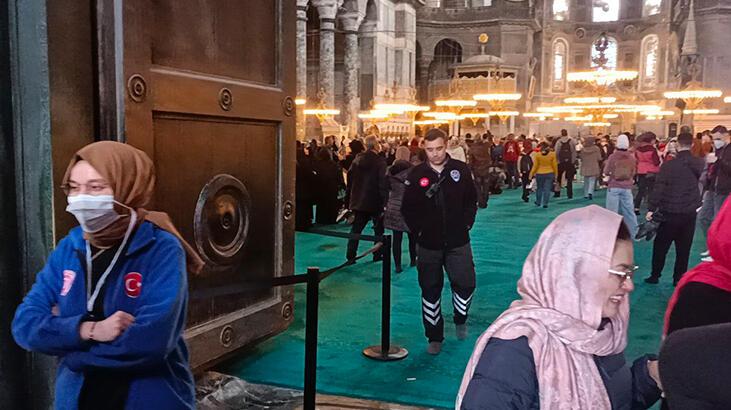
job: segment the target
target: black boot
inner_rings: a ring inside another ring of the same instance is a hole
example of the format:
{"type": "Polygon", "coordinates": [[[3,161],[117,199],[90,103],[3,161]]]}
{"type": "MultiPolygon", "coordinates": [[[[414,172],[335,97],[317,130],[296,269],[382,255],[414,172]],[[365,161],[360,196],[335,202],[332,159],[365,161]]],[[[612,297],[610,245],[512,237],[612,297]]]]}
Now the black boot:
{"type": "Polygon", "coordinates": [[[660,277],[651,275],[643,281],[646,283],[651,284],[658,284],[659,282],[659,278],[660,277]]]}

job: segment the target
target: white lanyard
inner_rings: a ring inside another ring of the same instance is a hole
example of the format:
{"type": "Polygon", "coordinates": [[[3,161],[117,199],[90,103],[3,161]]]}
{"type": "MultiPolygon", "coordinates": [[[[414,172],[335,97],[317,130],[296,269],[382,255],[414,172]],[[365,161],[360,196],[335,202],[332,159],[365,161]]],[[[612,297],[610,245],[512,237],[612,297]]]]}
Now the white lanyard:
{"type": "Polygon", "coordinates": [[[119,257],[125,248],[127,242],[136,223],[137,219],[136,212],[131,211],[130,223],[120,247],[116,252],[115,255],[107,268],[100,278],[93,293],[91,293],[92,275],[92,260],[90,244],[86,240],[86,254],[87,276],[87,312],[92,312],[94,307],[95,301],[106,279],[111,272],[119,257]]]}

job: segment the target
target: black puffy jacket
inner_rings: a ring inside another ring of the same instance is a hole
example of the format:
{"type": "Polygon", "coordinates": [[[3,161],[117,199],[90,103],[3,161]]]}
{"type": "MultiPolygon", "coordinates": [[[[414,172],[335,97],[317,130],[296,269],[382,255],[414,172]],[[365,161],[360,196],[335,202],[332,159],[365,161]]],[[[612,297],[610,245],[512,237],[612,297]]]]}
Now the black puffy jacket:
{"type": "Polygon", "coordinates": [[[716,151],[717,161],[711,165],[712,169],[713,169],[710,189],[721,195],[728,195],[731,191],[731,149],[731,145],[727,144],[726,147],[716,151]]]}
{"type": "Polygon", "coordinates": [[[691,151],[680,151],[675,159],[664,163],[661,167],[655,181],[653,190],[650,196],[648,210],[653,211],[659,210],[664,213],[685,214],[695,213],[701,202],[701,198],[698,186],[698,182],[704,167],[704,161],[691,155],[691,151]]]}
{"type": "Polygon", "coordinates": [[[384,218],[384,224],[385,228],[397,231],[408,232],[408,227],[401,213],[401,209],[405,190],[405,182],[412,166],[410,162],[403,160],[397,160],[388,169],[387,174],[387,178],[389,193],[384,218]]]}
{"type": "Polygon", "coordinates": [[[373,151],[367,151],[357,155],[350,168],[347,175],[347,196],[349,200],[349,209],[356,211],[378,214],[382,213],[388,193],[387,189],[386,174],[387,165],[385,159],[373,151]]]}
{"type": "MultiPolygon", "coordinates": [[[[463,398],[461,410],[540,410],[539,389],[533,353],[525,336],[512,340],[494,338],[490,340],[484,350],[463,398]]],[[[636,360],[631,368],[627,366],[624,355],[620,353],[612,356],[595,356],[594,360],[606,388],[612,406],[611,410],[631,410],[646,409],[652,406],[660,397],[661,392],[647,370],[647,360],[656,358],[651,356],[644,356],[636,360]]]]}

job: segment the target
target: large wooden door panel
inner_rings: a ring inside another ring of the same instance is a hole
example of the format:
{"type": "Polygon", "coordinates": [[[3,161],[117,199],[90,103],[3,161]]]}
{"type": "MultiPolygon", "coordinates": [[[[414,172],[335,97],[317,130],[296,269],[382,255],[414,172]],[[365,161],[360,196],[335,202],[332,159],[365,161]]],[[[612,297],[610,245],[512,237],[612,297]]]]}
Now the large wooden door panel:
{"type": "MultiPolygon", "coordinates": [[[[127,89],[125,110],[125,141],[146,151],[155,162],[158,179],[154,206],[169,213],[185,238],[198,249],[207,261],[205,273],[189,277],[191,296],[210,289],[293,274],[294,129],[295,53],[295,2],[288,0],[235,1],[231,0],[159,0],[155,1],[125,0],[124,5],[124,73],[127,89]]],[[[243,346],[285,329],[293,318],[293,294],[291,288],[254,290],[234,295],[217,295],[191,299],[189,306],[187,337],[194,369],[202,368],[243,346]]]]}

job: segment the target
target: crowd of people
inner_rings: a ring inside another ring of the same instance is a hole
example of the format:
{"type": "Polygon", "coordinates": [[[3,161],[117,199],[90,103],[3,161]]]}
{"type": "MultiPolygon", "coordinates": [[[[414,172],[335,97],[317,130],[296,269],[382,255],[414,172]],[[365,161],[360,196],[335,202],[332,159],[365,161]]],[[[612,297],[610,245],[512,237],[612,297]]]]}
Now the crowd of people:
{"type": "MultiPolygon", "coordinates": [[[[574,182],[583,182],[583,199],[576,202],[578,208],[560,215],[546,229],[526,261],[518,287],[520,298],[481,335],[465,373],[457,402],[457,409],[520,409],[557,408],[587,408],[626,409],[649,408],[660,399],[664,379],[671,380],[663,408],[728,408],[731,404],[723,391],[696,398],[678,364],[688,362],[679,357],[695,339],[670,337],[673,332],[700,326],[731,323],[731,238],[728,197],[731,186],[731,139],[725,126],[693,135],[685,128],[674,138],[661,141],[654,133],[572,136],[564,129],[556,138],[507,134],[504,138],[485,135],[457,137],[435,128],[411,140],[383,140],[373,135],[337,145],[331,136],[321,148],[316,142],[298,146],[298,174],[308,173],[317,188],[334,185],[317,179],[334,177],[320,172],[312,164],[321,157],[339,166],[346,175],[343,195],[322,196],[299,204],[310,217],[312,206],[329,210],[338,207],[353,214],[352,233],[360,233],[370,220],[377,235],[389,229],[393,232],[395,272],[402,272],[401,244],[404,234],[408,236],[411,266],[416,266],[422,299],[422,315],[428,354],[440,354],[445,337],[441,297],[445,271],[451,286],[456,338],[467,337],[467,319],[476,287],[470,232],[478,209],[486,208],[490,197],[511,189],[522,189],[522,201],[547,209],[551,198],[574,198],[574,182]],[[660,357],[651,353],[627,365],[624,356],[629,315],[628,296],[634,289],[633,241],[653,240],[652,269],[645,283],[658,284],[671,245],[675,244],[674,293],[667,309],[664,332],[669,346],[660,357]],[[697,220],[709,246],[703,254],[703,263],[686,274],[697,220]],[[592,203],[598,189],[607,189],[604,208],[592,203]],[[337,205],[322,204],[322,200],[337,201],[337,205]]],[[[693,369],[702,376],[701,362],[713,367],[713,356],[701,354],[693,369]]],[[[359,243],[351,239],[345,258],[353,264],[359,243]]],[[[718,327],[707,330],[727,339],[731,328],[718,327]]],[[[710,391],[715,382],[710,380],[698,389],[710,391]]],[[[312,218],[298,222],[309,226],[312,218]]]]}
{"type": "MultiPolygon", "coordinates": [[[[660,142],[653,133],[576,137],[563,130],[557,138],[508,135],[500,140],[490,135],[450,137],[441,129],[428,130],[421,139],[385,141],[374,135],[350,141],[328,137],[323,143],[298,144],[296,224],[299,229],[350,219],[352,233],[359,235],[370,221],[377,236],[391,229],[396,272],[402,272],[402,240],[408,237],[410,265],[417,268],[422,300],[421,309],[428,354],[439,355],[445,339],[442,307],[444,271],[450,282],[456,338],[468,337],[467,320],[477,286],[470,234],[479,208],[486,208],[490,196],[522,187],[522,200],[546,208],[551,197],[573,198],[573,182],[577,176],[583,180],[585,201],[554,219],[543,232],[524,263],[516,301],[483,332],[465,369],[455,407],[462,409],[648,409],[664,396],[663,406],[672,410],[731,408],[727,341],[731,340],[731,154],[729,131],[722,125],[694,137],[685,128],[676,138],[660,142]],[[637,358],[631,365],[624,360],[630,311],[629,295],[634,289],[634,242],[654,238],[652,271],[645,283],[658,283],[670,245],[675,244],[674,291],[665,315],[662,351],[637,358]],[[698,220],[708,247],[702,263],[688,271],[689,252],[698,220]],[[590,203],[597,188],[607,188],[605,208],[590,203]],[[644,205],[647,209],[642,225],[637,222],[644,205]]],[[[107,141],[90,144],[73,155],[62,184],[70,212],[80,224],[61,240],[18,308],[12,324],[12,334],[21,348],[60,357],[56,383],[56,409],[139,408],[194,409],[194,383],[184,336],[188,295],[187,274],[200,272],[204,264],[196,250],[184,240],[166,214],[145,209],[153,197],[155,178],[153,162],[145,153],[125,144],[107,141]]],[[[346,262],[355,264],[359,240],[350,239],[346,250],[346,262]]],[[[392,255],[374,254],[376,260],[392,255]]]]}

